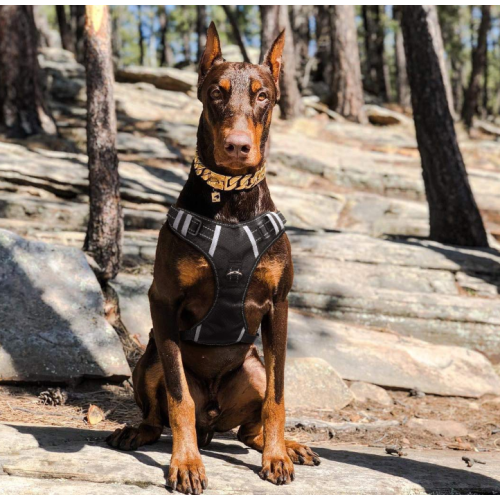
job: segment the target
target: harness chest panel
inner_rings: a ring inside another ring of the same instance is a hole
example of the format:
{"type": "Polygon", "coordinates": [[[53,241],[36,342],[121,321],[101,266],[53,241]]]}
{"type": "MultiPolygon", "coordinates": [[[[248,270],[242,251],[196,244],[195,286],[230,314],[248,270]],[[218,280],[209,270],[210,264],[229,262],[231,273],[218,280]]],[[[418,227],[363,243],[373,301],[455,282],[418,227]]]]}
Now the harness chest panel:
{"type": "Polygon", "coordinates": [[[228,345],[238,343],[253,343],[257,337],[249,334],[244,309],[245,299],[250,281],[259,261],[273,243],[279,239],[285,231],[285,218],[281,213],[267,212],[248,222],[237,224],[227,224],[218,222],[172,206],[168,214],[168,224],[175,234],[195,247],[206,257],[214,272],[216,289],[214,302],[206,316],[189,330],[180,332],[180,339],[207,345],[228,345]]]}

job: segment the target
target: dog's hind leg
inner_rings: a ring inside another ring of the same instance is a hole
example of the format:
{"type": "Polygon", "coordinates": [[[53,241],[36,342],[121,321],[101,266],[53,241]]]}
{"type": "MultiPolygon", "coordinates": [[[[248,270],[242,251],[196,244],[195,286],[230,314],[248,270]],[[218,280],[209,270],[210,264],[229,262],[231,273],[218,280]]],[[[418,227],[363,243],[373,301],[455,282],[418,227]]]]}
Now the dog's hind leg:
{"type": "Polygon", "coordinates": [[[154,339],[151,339],[145,352],[139,361],[133,373],[134,391],[135,400],[143,413],[143,422],[137,427],[126,427],[118,429],[105,440],[110,446],[123,450],[135,450],[141,446],[154,443],[160,438],[163,428],[162,417],[168,413],[166,409],[162,411],[161,405],[166,403],[166,398],[160,396],[165,393],[162,367],[157,354],[154,339]]]}

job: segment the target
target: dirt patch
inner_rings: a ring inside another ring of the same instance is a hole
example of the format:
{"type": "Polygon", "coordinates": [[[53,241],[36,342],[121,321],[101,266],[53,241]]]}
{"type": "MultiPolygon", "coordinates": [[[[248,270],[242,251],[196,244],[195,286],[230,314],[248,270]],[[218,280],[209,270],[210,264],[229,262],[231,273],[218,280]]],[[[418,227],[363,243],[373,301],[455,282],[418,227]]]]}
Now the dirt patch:
{"type": "MultiPolygon", "coordinates": [[[[312,410],[304,409],[287,412],[287,416],[305,423],[297,428],[286,433],[288,438],[306,442],[350,445],[357,444],[383,448],[389,446],[399,445],[405,448],[424,449],[444,449],[488,451],[500,451],[500,397],[486,396],[477,400],[463,398],[427,396],[420,398],[410,397],[406,391],[389,391],[395,402],[394,406],[386,407],[372,403],[353,402],[342,410],[336,412],[326,409],[312,410]],[[407,425],[411,418],[442,420],[451,420],[462,423],[468,428],[468,435],[456,438],[439,436],[407,425]],[[318,429],[308,424],[313,418],[336,424],[347,423],[359,424],[341,430],[318,429]],[[384,422],[397,421],[398,425],[384,428],[384,422]]],[[[86,382],[73,389],[67,387],[68,399],[66,404],[58,406],[47,406],[39,403],[38,396],[47,386],[0,386],[0,421],[31,423],[42,425],[88,428],[112,431],[123,425],[138,425],[141,420],[141,414],[133,399],[133,392],[128,382],[121,386],[108,384],[100,385],[95,382],[86,382]],[[106,419],[92,427],[85,421],[90,404],[97,405],[106,415],[106,419]]],[[[235,436],[234,431],[224,436],[235,436]]]]}

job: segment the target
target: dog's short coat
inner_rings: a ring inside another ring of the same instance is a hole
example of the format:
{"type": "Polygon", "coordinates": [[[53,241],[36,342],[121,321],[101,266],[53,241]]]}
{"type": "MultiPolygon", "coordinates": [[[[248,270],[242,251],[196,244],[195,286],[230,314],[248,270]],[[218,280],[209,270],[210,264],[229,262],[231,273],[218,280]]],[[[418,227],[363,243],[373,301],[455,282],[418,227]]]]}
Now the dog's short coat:
{"type": "MultiPolygon", "coordinates": [[[[165,224],[160,232],[154,270],[154,280],[149,293],[153,330],[147,349],[133,372],[135,399],[143,413],[143,422],[136,428],[119,429],[108,438],[109,445],[125,450],[131,450],[158,440],[164,426],[172,427],[173,447],[167,482],[168,487],[186,493],[200,493],[208,486],[199,448],[209,444],[215,432],[225,432],[239,426],[238,439],[250,447],[263,453],[260,477],[278,485],[290,483],[294,478],[294,464],[319,465],[319,457],[306,446],[285,439],[284,372],[287,338],[288,294],[294,279],[290,245],[286,234],[276,241],[261,259],[251,280],[244,307],[249,333],[255,334],[261,324],[265,368],[252,344],[237,344],[226,346],[205,346],[179,341],[179,332],[190,328],[204,317],[214,300],[214,280],[211,268],[201,253],[180,238],[165,224]]],[[[203,104],[198,133],[198,154],[203,165],[215,172],[226,175],[240,175],[254,172],[264,164],[273,107],[279,97],[279,78],[285,33],[279,35],[261,65],[224,62],[219,38],[213,22],[208,29],[206,49],[200,62],[198,95],[203,104]]],[[[180,208],[221,222],[236,223],[250,220],[267,211],[276,211],[265,180],[248,190],[220,191],[220,202],[213,203],[212,189],[192,170],[176,204],[180,208]]]]}

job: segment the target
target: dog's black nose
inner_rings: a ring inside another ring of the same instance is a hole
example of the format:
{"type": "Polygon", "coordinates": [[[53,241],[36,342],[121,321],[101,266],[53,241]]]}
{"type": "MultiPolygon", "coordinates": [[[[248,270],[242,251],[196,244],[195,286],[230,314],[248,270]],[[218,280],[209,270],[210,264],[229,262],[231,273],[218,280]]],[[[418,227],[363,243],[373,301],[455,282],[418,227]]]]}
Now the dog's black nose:
{"type": "Polygon", "coordinates": [[[226,138],[224,142],[224,147],[226,152],[230,157],[237,158],[242,158],[246,157],[250,153],[252,144],[251,139],[248,133],[242,132],[231,132],[226,138]]]}

